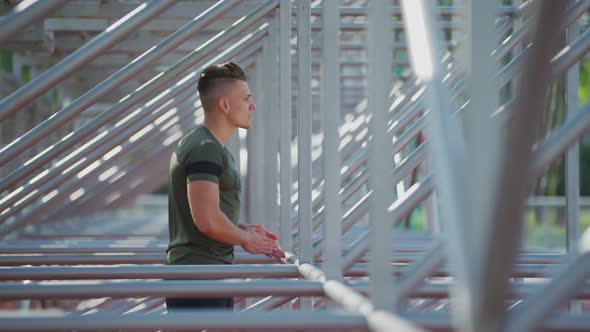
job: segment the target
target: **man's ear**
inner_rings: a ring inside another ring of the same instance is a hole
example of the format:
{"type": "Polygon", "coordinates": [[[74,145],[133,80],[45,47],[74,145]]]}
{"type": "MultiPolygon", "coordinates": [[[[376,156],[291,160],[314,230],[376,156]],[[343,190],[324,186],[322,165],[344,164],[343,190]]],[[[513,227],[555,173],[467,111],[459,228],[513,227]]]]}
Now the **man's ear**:
{"type": "Polygon", "coordinates": [[[217,105],[222,111],[226,113],[229,111],[228,102],[227,98],[221,97],[217,99],[217,105]]]}

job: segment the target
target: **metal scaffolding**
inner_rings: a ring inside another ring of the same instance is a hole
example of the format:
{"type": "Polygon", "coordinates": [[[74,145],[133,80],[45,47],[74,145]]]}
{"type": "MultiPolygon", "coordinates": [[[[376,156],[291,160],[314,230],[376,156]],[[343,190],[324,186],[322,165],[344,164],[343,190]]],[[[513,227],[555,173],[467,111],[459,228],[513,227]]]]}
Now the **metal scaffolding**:
{"type": "Polygon", "coordinates": [[[580,141],[590,130],[590,103],[579,104],[580,66],[590,50],[589,1],[501,1],[359,0],[202,0],[162,1],[11,0],[0,3],[0,77],[0,331],[153,331],[157,330],[274,331],[590,331],[590,229],[581,228],[582,207],[590,204],[580,193],[580,141]],[[169,156],[180,138],[204,121],[196,86],[202,69],[231,59],[246,70],[257,107],[251,130],[238,130],[227,145],[243,178],[243,223],[261,224],[278,234],[287,258],[280,260],[236,250],[236,265],[164,266],[167,239],[166,198],[150,195],[166,185],[169,156]],[[552,205],[566,210],[562,250],[526,245],[525,208],[552,205]],[[234,311],[166,313],[164,297],[213,297],[234,297],[234,311]],[[565,160],[565,197],[557,199],[533,197],[532,185],[560,160],[565,160]],[[544,123],[553,84],[563,81],[564,121],[547,132],[544,123]],[[422,232],[406,229],[417,213],[424,219],[422,232]]]}

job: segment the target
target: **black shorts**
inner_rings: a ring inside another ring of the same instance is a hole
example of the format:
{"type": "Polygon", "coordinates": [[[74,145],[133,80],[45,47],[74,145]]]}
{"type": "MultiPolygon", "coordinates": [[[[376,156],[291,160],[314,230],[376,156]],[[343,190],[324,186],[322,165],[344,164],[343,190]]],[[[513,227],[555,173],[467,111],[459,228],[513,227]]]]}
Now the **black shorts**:
{"type": "Polygon", "coordinates": [[[233,298],[202,298],[196,299],[174,298],[166,298],[166,304],[168,312],[174,312],[183,311],[189,309],[229,309],[233,309],[233,298]]]}

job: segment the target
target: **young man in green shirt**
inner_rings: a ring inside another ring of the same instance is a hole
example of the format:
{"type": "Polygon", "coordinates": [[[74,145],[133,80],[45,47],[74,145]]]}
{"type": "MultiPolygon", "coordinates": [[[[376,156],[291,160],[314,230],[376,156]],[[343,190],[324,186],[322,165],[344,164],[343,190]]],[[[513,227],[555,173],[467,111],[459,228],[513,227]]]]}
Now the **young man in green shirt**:
{"type": "MultiPolygon", "coordinates": [[[[207,264],[232,264],[234,260],[234,245],[240,245],[246,252],[280,258],[286,256],[277,244],[278,236],[259,225],[244,225],[239,223],[241,182],[233,158],[224,145],[237,128],[248,129],[251,125],[251,116],[255,108],[245,74],[239,66],[231,62],[228,62],[206,68],[199,77],[198,90],[205,117],[204,125],[197,128],[182,138],[172,155],[169,171],[169,226],[170,242],[167,252],[167,264],[180,265],[207,264]]],[[[188,308],[233,308],[232,298],[192,299],[180,299],[166,298],[168,310],[188,308]]]]}

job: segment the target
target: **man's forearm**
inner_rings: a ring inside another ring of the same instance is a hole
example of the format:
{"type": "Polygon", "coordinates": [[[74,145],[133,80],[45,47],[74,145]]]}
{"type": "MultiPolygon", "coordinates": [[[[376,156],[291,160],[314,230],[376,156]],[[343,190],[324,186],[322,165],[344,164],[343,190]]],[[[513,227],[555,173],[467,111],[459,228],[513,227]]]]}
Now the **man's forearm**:
{"type": "Polygon", "coordinates": [[[209,237],[220,242],[232,245],[238,245],[242,246],[247,240],[247,233],[245,232],[245,228],[240,227],[240,225],[237,227],[228,219],[226,215],[220,212],[211,217],[211,221],[206,228],[203,229],[199,228],[200,231],[209,237]]]}

